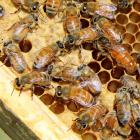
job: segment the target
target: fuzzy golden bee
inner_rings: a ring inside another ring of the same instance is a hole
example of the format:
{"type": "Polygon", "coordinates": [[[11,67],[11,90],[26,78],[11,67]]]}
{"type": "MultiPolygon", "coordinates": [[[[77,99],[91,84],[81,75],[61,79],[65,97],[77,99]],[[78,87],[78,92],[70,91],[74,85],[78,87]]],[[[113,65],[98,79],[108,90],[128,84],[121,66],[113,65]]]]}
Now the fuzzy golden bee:
{"type": "Polygon", "coordinates": [[[117,9],[115,5],[103,3],[95,2],[88,2],[86,3],[87,2],[83,3],[82,8],[81,6],[81,11],[84,13],[86,13],[90,15],[92,15],[96,14],[100,15],[109,19],[114,19],[115,13],[115,12],[117,9]]]}
{"type": "Polygon", "coordinates": [[[18,73],[28,72],[30,70],[24,57],[22,53],[21,52],[21,51],[17,45],[15,44],[10,40],[9,40],[5,42],[4,41],[3,51],[4,55],[5,53],[7,57],[6,60],[7,58],[9,59],[12,66],[14,70],[18,73]]]}
{"type": "Polygon", "coordinates": [[[116,113],[115,111],[111,111],[113,112],[108,112],[104,119],[103,120],[103,129],[101,131],[102,137],[107,139],[111,137],[112,136],[117,135],[117,131],[119,126],[117,118],[116,113]]]}
{"type": "Polygon", "coordinates": [[[124,68],[125,68],[128,73],[132,74],[136,72],[136,70],[138,70],[137,64],[133,57],[130,54],[125,48],[122,44],[115,45],[111,45],[108,39],[104,37],[102,37],[98,40],[100,40],[99,42],[104,45],[105,49],[107,49],[107,50],[110,54],[113,59],[115,59],[119,66],[123,67],[124,68]]]}
{"type": "Polygon", "coordinates": [[[114,108],[116,111],[117,117],[120,124],[123,126],[127,125],[130,121],[131,119],[131,100],[129,92],[128,92],[126,87],[121,87],[117,92],[116,97],[115,95],[114,108]]]}
{"type": "Polygon", "coordinates": [[[99,36],[97,31],[96,28],[88,27],[83,29],[82,29],[78,31],[76,31],[72,34],[69,34],[66,38],[66,43],[67,41],[69,45],[81,45],[83,43],[87,42],[91,42],[98,38],[98,36],[99,36]]]}
{"type": "Polygon", "coordinates": [[[37,27],[38,23],[38,14],[34,13],[32,13],[28,15],[23,18],[21,18],[19,22],[14,23],[8,30],[9,30],[13,29],[12,38],[14,41],[19,42],[26,38],[27,34],[37,27]]]}
{"type": "Polygon", "coordinates": [[[38,2],[34,0],[11,0],[12,2],[15,6],[16,8],[17,6],[18,10],[22,9],[28,12],[37,12],[39,9],[39,2],[38,2]]]}
{"type": "Polygon", "coordinates": [[[139,101],[140,97],[140,84],[132,77],[124,75],[125,76],[123,76],[120,78],[122,83],[124,84],[124,86],[128,87],[129,92],[132,98],[138,99],[139,101]]]}
{"type": "Polygon", "coordinates": [[[114,45],[114,44],[118,44],[119,42],[119,45],[122,41],[122,37],[120,33],[121,32],[118,32],[115,28],[115,27],[111,21],[105,18],[101,17],[98,18],[100,19],[96,19],[97,21],[97,26],[99,26],[99,27],[103,33],[103,36],[109,39],[109,42],[114,45]]]}
{"type": "Polygon", "coordinates": [[[45,88],[49,88],[51,85],[51,83],[50,76],[44,72],[31,71],[33,72],[27,73],[25,74],[20,76],[20,77],[15,78],[14,82],[13,84],[15,89],[20,90],[20,95],[21,93],[21,91],[24,90],[32,90],[32,95],[33,97],[34,89],[35,84],[36,86],[40,86],[45,88]]]}
{"type": "Polygon", "coordinates": [[[76,5],[72,3],[68,3],[65,11],[65,15],[63,25],[65,31],[69,33],[72,33],[76,31],[79,31],[81,28],[80,18],[78,12],[76,5]]]}
{"type": "Polygon", "coordinates": [[[46,66],[50,64],[52,61],[56,59],[57,53],[59,56],[58,52],[59,54],[59,50],[64,48],[63,44],[58,41],[57,41],[55,45],[55,43],[41,49],[35,58],[34,62],[33,63],[33,68],[37,70],[41,70],[42,69],[46,66]]]}
{"type": "Polygon", "coordinates": [[[84,111],[79,114],[78,113],[78,117],[75,121],[75,126],[76,126],[78,130],[83,130],[89,127],[96,122],[96,120],[104,116],[105,116],[108,111],[108,110],[104,105],[100,104],[96,104],[92,106],[91,107],[84,111]]]}
{"type": "Polygon", "coordinates": [[[63,99],[64,100],[69,101],[67,100],[72,100],[77,103],[78,103],[83,106],[86,107],[91,107],[95,102],[93,96],[87,91],[79,87],[75,86],[58,86],[55,91],[56,98],[57,97],[59,97],[63,99]]]}

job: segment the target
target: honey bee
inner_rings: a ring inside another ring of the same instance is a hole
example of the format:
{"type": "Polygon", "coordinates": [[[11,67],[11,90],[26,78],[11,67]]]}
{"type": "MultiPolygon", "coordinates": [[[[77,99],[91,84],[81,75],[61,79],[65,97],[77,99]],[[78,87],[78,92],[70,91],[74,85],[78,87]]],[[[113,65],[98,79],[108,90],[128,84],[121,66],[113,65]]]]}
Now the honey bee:
{"type": "Polygon", "coordinates": [[[114,19],[115,12],[117,9],[115,5],[102,3],[96,2],[86,2],[88,3],[83,3],[81,10],[82,12],[87,14],[92,15],[96,14],[100,15],[109,19],[114,19]]]}
{"type": "Polygon", "coordinates": [[[137,69],[137,65],[134,59],[133,58],[125,48],[121,45],[114,45],[114,47],[113,45],[109,51],[110,55],[111,53],[112,58],[114,58],[119,65],[123,67],[130,73],[134,73],[137,69]]]}
{"type": "Polygon", "coordinates": [[[113,44],[117,44],[122,42],[122,38],[121,34],[117,31],[116,31],[115,27],[112,22],[105,18],[99,18],[97,21],[97,26],[99,26],[99,27],[102,31],[105,37],[108,38],[110,43],[113,44]]]}
{"type": "Polygon", "coordinates": [[[59,41],[57,41],[56,44],[53,44],[46,47],[42,48],[35,58],[33,65],[33,68],[36,69],[40,70],[51,63],[52,61],[56,59],[55,55],[56,56],[59,49],[63,49],[64,48],[63,44],[59,41]]]}
{"type": "Polygon", "coordinates": [[[76,31],[79,31],[81,27],[80,18],[78,16],[77,8],[75,4],[71,3],[67,4],[66,10],[65,14],[66,12],[65,18],[66,18],[63,23],[63,26],[65,30],[69,33],[72,33],[76,31]]]}
{"type": "Polygon", "coordinates": [[[22,19],[20,19],[20,21],[12,25],[8,30],[11,30],[9,29],[13,28],[12,39],[17,42],[19,42],[23,40],[27,35],[29,32],[33,32],[31,31],[36,27],[38,20],[38,15],[34,13],[32,13],[28,15],[22,19]]]}
{"type": "Polygon", "coordinates": [[[134,98],[139,100],[140,98],[140,84],[132,77],[124,75],[124,77],[123,75],[120,79],[121,81],[124,85],[124,86],[128,87],[128,90],[131,96],[134,97],[134,98]]]}
{"type": "Polygon", "coordinates": [[[34,0],[12,0],[12,2],[15,6],[15,7],[19,8],[18,9],[15,13],[21,9],[22,9],[28,12],[37,12],[39,8],[39,2],[38,2],[34,0]]]}
{"type": "Polygon", "coordinates": [[[57,86],[56,90],[55,88],[55,93],[56,97],[59,97],[67,101],[70,100],[72,100],[76,102],[85,107],[89,107],[93,105],[95,101],[94,100],[93,96],[87,91],[81,88],[74,86],[62,86],[64,87],[60,86],[57,86]]]}
{"type": "Polygon", "coordinates": [[[13,85],[14,85],[15,89],[20,90],[20,95],[22,90],[27,90],[31,89],[33,91],[32,94],[34,93],[34,87],[35,85],[45,87],[45,88],[50,87],[51,83],[50,76],[44,72],[42,72],[32,71],[32,72],[22,75],[19,77],[15,78],[13,85]]]}
{"type": "Polygon", "coordinates": [[[128,0],[118,0],[118,2],[117,6],[122,9],[124,9],[130,6],[130,4],[128,0]]]}
{"type": "Polygon", "coordinates": [[[130,102],[131,104],[130,94],[128,92],[126,87],[121,87],[117,92],[116,96],[115,97],[114,107],[116,111],[117,116],[119,123],[123,126],[127,125],[130,121],[131,119],[131,106],[130,102]]]}
{"type": "Polygon", "coordinates": [[[134,59],[130,54],[123,46],[124,45],[111,45],[109,41],[106,41],[108,40],[104,37],[101,37],[103,38],[99,41],[103,42],[100,44],[103,44],[105,46],[107,50],[110,54],[113,59],[115,59],[118,64],[119,65],[126,69],[127,72],[133,74],[138,69],[137,66],[137,65],[134,59]]]}
{"type": "Polygon", "coordinates": [[[135,128],[139,135],[140,135],[140,109],[138,104],[133,104],[132,107],[132,126],[135,128]]]}
{"type": "Polygon", "coordinates": [[[66,37],[66,42],[70,45],[81,45],[83,43],[87,42],[91,42],[95,40],[98,36],[98,33],[95,28],[89,27],[82,29],[79,31],[75,31],[74,33],[70,34],[66,37]]]}
{"type": "Polygon", "coordinates": [[[4,54],[6,54],[8,59],[9,59],[12,66],[14,70],[18,73],[22,73],[30,70],[29,69],[29,68],[26,62],[24,57],[21,52],[18,46],[17,46],[10,40],[6,41],[8,42],[4,42],[3,51],[4,54]]]}
{"type": "Polygon", "coordinates": [[[105,116],[105,117],[103,121],[103,127],[104,127],[102,131],[103,138],[104,137],[105,137],[109,138],[110,136],[117,135],[117,131],[119,126],[116,114],[116,112],[114,111],[110,112],[105,116]]]}
{"type": "Polygon", "coordinates": [[[100,104],[96,104],[92,106],[86,110],[78,114],[78,117],[75,121],[75,125],[77,129],[82,131],[83,130],[84,130],[89,127],[96,122],[96,120],[100,119],[101,118],[107,114],[108,110],[104,105],[100,104]]]}
{"type": "Polygon", "coordinates": [[[5,11],[2,5],[0,5],[0,18],[4,16],[4,13],[5,11]]]}
{"type": "Polygon", "coordinates": [[[61,6],[62,1],[60,0],[47,0],[44,5],[43,7],[44,11],[49,18],[51,19],[55,17],[59,11],[61,6]]]}

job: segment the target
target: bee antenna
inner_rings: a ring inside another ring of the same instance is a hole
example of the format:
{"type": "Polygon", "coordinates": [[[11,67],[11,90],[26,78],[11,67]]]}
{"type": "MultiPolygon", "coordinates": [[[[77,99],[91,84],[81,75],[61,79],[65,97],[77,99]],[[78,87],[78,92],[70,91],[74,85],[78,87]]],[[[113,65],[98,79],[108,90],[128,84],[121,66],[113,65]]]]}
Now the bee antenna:
{"type": "Polygon", "coordinates": [[[19,96],[21,95],[23,89],[23,85],[20,89],[19,96]]]}
{"type": "Polygon", "coordinates": [[[5,65],[7,60],[8,60],[8,57],[6,57],[2,65],[0,65],[0,67],[4,66],[5,65]]]}
{"type": "Polygon", "coordinates": [[[14,91],[14,86],[11,93],[11,97],[13,95],[14,91]]]}
{"type": "Polygon", "coordinates": [[[39,15],[39,19],[44,23],[46,24],[47,22],[42,19],[43,18],[43,14],[39,11],[38,10],[39,15]],[[40,16],[41,14],[42,18],[40,16]]]}
{"type": "Polygon", "coordinates": [[[67,131],[69,131],[73,128],[70,127],[70,129],[69,127],[67,131]]]}

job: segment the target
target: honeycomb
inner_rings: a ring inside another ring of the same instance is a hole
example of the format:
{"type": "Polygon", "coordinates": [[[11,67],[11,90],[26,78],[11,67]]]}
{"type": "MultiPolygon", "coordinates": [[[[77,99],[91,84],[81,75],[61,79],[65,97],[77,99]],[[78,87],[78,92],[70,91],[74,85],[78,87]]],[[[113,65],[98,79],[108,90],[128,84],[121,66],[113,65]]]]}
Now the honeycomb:
{"type": "MultiPolygon", "coordinates": [[[[83,43],[82,57],[83,61],[96,73],[97,73],[100,79],[103,86],[103,91],[99,97],[99,99],[110,109],[108,110],[113,110],[113,101],[115,93],[122,85],[119,79],[123,75],[130,75],[125,69],[117,65],[116,61],[109,57],[102,55],[98,49],[94,47],[92,43],[83,43]]],[[[131,1],[131,6],[124,10],[118,8],[117,12],[115,16],[115,20],[113,21],[116,27],[121,33],[123,37],[123,44],[128,50],[134,58],[139,65],[140,63],[140,59],[139,55],[140,47],[140,1],[138,0],[131,1]]],[[[58,40],[63,40],[65,35],[62,23],[57,21],[59,21],[59,17],[57,17],[53,20],[47,19],[47,23],[40,21],[39,28],[32,33],[29,33],[25,41],[20,42],[19,46],[24,55],[28,61],[30,66],[32,66],[32,62],[35,56],[40,49],[52,43],[52,41],[56,42],[58,40]]],[[[35,87],[34,93],[45,105],[49,107],[51,111],[55,113],[60,119],[70,127],[76,117],[77,112],[82,108],[79,104],[75,104],[75,103],[71,101],[66,103],[54,98],[54,89],[44,91],[44,89],[40,87],[35,87]]],[[[17,10],[13,5],[10,0],[5,1],[0,1],[0,5],[5,5],[5,17],[3,17],[3,20],[0,20],[0,25],[4,28],[0,28],[0,32],[2,33],[1,39],[6,39],[10,38],[12,30],[8,31],[4,31],[3,29],[7,29],[9,27],[14,23],[19,20],[18,17],[23,17],[27,14],[21,11],[20,13],[11,15],[11,13],[17,10]]],[[[95,140],[99,139],[100,140],[99,136],[99,132],[95,132],[95,130],[91,129],[81,134],[76,134],[84,140],[95,140]]],[[[80,21],[83,28],[89,27],[91,23],[89,15],[85,15],[81,13],[80,21]]],[[[67,55],[67,58],[63,59],[64,63],[68,63],[66,62],[73,59],[77,60],[76,65],[78,65],[78,51],[76,50],[71,53],[67,55]]],[[[120,140],[127,139],[120,136],[112,137],[111,136],[111,140],[120,140]]],[[[131,76],[135,77],[138,82],[140,82],[140,77],[137,72],[131,76]]],[[[5,64],[8,67],[18,76],[18,74],[14,72],[10,66],[10,63],[8,59],[5,64]]],[[[6,56],[2,56],[0,60],[4,63],[6,56]]],[[[117,3],[117,0],[110,0],[115,4],[117,3]]],[[[46,17],[42,10],[43,18],[46,17]]],[[[54,83],[55,87],[58,84],[54,83]]]]}

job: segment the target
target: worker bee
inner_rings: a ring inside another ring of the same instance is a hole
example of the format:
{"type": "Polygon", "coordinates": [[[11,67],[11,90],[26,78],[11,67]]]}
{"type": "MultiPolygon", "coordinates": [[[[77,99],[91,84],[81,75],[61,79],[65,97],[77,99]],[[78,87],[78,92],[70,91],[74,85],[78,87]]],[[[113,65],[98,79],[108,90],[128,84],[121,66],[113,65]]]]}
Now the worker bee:
{"type": "Polygon", "coordinates": [[[96,14],[100,15],[109,19],[114,19],[115,12],[117,9],[115,5],[103,3],[95,2],[86,2],[85,4],[84,2],[81,8],[82,13],[84,13],[94,16],[92,15],[96,14]]]}
{"type": "Polygon", "coordinates": [[[129,53],[122,45],[116,45],[112,46],[109,50],[110,55],[111,53],[112,58],[114,58],[118,64],[126,69],[126,71],[132,74],[133,73],[137,70],[137,65],[135,61],[131,55],[129,53]]]}
{"type": "Polygon", "coordinates": [[[4,16],[4,13],[5,11],[2,5],[0,5],[0,18],[4,16]]]}
{"type": "Polygon", "coordinates": [[[117,6],[121,9],[125,9],[130,6],[130,4],[128,0],[118,0],[118,2],[117,6]]]}
{"type": "Polygon", "coordinates": [[[131,119],[131,103],[130,105],[131,101],[130,96],[129,92],[128,92],[126,87],[122,87],[120,88],[119,88],[115,97],[114,106],[114,107],[116,111],[117,116],[119,123],[123,126],[127,125],[130,121],[131,119]]]}
{"type": "Polygon", "coordinates": [[[52,44],[46,47],[42,48],[35,58],[33,65],[33,68],[36,69],[40,70],[44,68],[45,68],[45,66],[49,65],[52,61],[56,59],[56,57],[55,57],[57,54],[59,49],[64,49],[64,45],[59,41],[57,41],[56,44],[52,44]]]}
{"type": "Polygon", "coordinates": [[[26,62],[24,57],[21,52],[18,46],[14,44],[11,40],[7,40],[9,41],[4,42],[3,51],[4,55],[5,53],[7,57],[6,60],[7,58],[9,59],[12,66],[14,70],[18,73],[22,73],[30,70],[29,69],[29,68],[26,62]]]}
{"type": "Polygon", "coordinates": [[[135,128],[133,129],[137,129],[136,130],[140,136],[140,109],[138,104],[133,104],[132,107],[132,124],[131,125],[135,128]]]}
{"type": "Polygon", "coordinates": [[[115,28],[115,27],[112,22],[105,18],[101,17],[102,18],[96,19],[97,21],[97,23],[96,23],[102,31],[104,36],[104,37],[108,38],[110,43],[113,44],[117,44],[122,42],[122,37],[120,33],[121,32],[118,32],[115,28]]]}
{"type": "Polygon", "coordinates": [[[36,27],[38,20],[38,15],[34,13],[32,13],[28,15],[21,19],[20,20],[20,21],[12,25],[8,30],[12,29],[13,27],[12,39],[17,42],[19,42],[23,40],[27,35],[29,32],[33,32],[31,31],[36,27]]]}
{"type": "Polygon", "coordinates": [[[102,133],[102,137],[106,138],[106,139],[112,136],[117,135],[117,131],[119,126],[117,118],[116,113],[117,112],[114,111],[110,112],[107,114],[103,120],[103,127],[101,135],[102,133]]]}
{"type": "Polygon", "coordinates": [[[43,7],[44,11],[49,18],[51,19],[55,17],[59,11],[61,6],[62,1],[60,0],[47,0],[44,5],[43,7]]]}
{"type": "Polygon", "coordinates": [[[34,93],[34,87],[35,85],[44,87],[45,88],[49,88],[51,84],[50,76],[44,72],[42,72],[32,71],[32,72],[22,75],[19,77],[15,78],[13,85],[14,85],[15,89],[20,90],[20,95],[22,90],[27,90],[31,89],[33,91],[32,94],[34,93]]]}
{"type": "Polygon", "coordinates": [[[82,29],[79,31],[75,31],[74,33],[70,34],[66,37],[66,43],[70,45],[81,45],[83,43],[88,42],[92,42],[93,41],[99,36],[97,30],[96,29],[91,27],[87,27],[87,28],[82,29]]]}
{"type": "Polygon", "coordinates": [[[72,3],[68,3],[66,9],[65,13],[65,17],[63,18],[65,18],[63,24],[63,26],[66,32],[67,31],[68,33],[72,33],[76,31],[79,31],[81,27],[80,18],[78,17],[78,13],[76,5],[72,3]]]}
{"type": "Polygon", "coordinates": [[[124,85],[124,86],[128,87],[129,92],[132,97],[134,97],[134,98],[139,100],[140,98],[140,84],[132,77],[124,75],[124,77],[123,75],[120,79],[121,81],[124,85]]]}
{"type": "Polygon", "coordinates": [[[17,6],[18,10],[16,12],[20,10],[21,9],[22,9],[28,12],[37,12],[39,9],[39,2],[38,2],[34,0],[12,0],[12,2],[15,6],[16,8],[17,6]]]}
{"type": "Polygon", "coordinates": [[[108,110],[104,105],[100,104],[96,104],[92,106],[86,110],[78,114],[78,117],[75,121],[75,126],[77,129],[82,131],[86,129],[92,125],[96,122],[96,120],[100,119],[107,114],[108,110]]]}
{"type": "Polygon", "coordinates": [[[111,45],[108,39],[104,37],[103,37],[98,41],[103,43],[100,43],[105,46],[107,50],[110,54],[113,59],[115,59],[118,64],[119,65],[126,69],[127,72],[131,74],[133,74],[138,69],[137,66],[137,65],[134,59],[130,54],[123,46],[124,45],[111,45]]]}
{"type": "Polygon", "coordinates": [[[63,99],[64,100],[69,101],[67,100],[72,100],[81,105],[85,107],[89,107],[93,105],[95,101],[94,100],[93,96],[87,91],[79,87],[75,86],[62,86],[64,87],[60,86],[57,86],[56,90],[55,88],[55,93],[56,97],[59,97],[63,99]]]}

